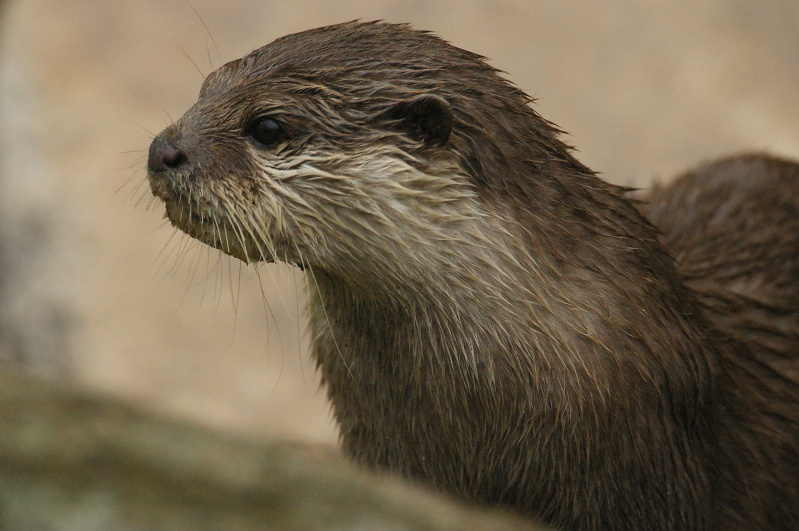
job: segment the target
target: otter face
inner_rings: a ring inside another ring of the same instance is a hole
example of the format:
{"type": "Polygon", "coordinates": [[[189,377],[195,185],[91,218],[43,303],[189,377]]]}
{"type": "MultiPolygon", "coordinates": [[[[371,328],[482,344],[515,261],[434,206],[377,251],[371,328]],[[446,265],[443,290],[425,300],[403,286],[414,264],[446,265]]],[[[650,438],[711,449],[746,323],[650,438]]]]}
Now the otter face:
{"type": "Polygon", "coordinates": [[[377,62],[364,66],[345,58],[327,57],[322,46],[310,71],[311,50],[295,62],[288,56],[281,39],[207,76],[196,105],[154,139],[149,149],[148,174],[151,192],[165,203],[166,215],[173,225],[203,242],[245,262],[278,260],[330,270],[359,268],[384,271],[388,263],[409,263],[427,247],[463,238],[458,225],[480,216],[475,189],[450,144],[454,120],[451,103],[435,93],[435,79],[411,93],[401,72],[393,79],[383,79],[377,62]]]}
{"type": "Polygon", "coordinates": [[[164,201],[170,222],[190,235],[243,261],[286,261],[354,279],[359,273],[366,277],[424,278],[418,271],[438,268],[439,278],[460,263],[486,258],[473,255],[496,248],[497,226],[488,227],[487,209],[505,208],[499,215],[512,217],[523,211],[546,216],[562,187],[547,176],[584,169],[557,139],[558,130],[531,110],[529,97],[505,80],[479,56],[457,48],[428,33],[400,25],[377,23],[348,23],[285,36],[208,75],[195,106],[155,138],[149,150],[148,175],[153,194],[164,201]]]}

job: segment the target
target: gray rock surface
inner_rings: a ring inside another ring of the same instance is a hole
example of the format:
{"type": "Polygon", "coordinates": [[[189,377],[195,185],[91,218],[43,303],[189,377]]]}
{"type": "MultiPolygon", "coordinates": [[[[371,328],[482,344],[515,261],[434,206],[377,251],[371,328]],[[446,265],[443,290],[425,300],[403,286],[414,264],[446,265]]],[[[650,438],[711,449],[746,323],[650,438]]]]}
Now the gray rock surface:
{"type": "Polygon", "coordinates": [[[8,366],[0,366],[0,529],[69,531],[186,530],[327,530],[346,529],[375,530],[495,530],[536,529],[531,523],[488,511],[464,507],[433,494],[355,468],[341,458],[284,443],[238,440],[228,435],[148,413],[100,395],[90,395],[12,371],[8,366]]]}

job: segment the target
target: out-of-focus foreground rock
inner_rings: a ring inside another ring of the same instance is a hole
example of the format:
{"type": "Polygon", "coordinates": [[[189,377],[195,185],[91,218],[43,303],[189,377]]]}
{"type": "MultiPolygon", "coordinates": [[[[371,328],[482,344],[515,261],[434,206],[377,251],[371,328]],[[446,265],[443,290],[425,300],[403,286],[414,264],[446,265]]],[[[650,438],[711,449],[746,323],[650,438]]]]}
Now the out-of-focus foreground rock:
{"type": "Polygon", "coordinates": [[[100,395],[92,396],[14,372],[8,366],[0,366],[0,528],[11,530],[176,530],[353,529],[410,530],[429,529],[472,530],[535,529],[532,524],[497,513],[464,507],[430,493],[361,471],[337,456],[326,456],[284,443],[258,443],[242,441],[220,433],[143,412],[100,395]]]}

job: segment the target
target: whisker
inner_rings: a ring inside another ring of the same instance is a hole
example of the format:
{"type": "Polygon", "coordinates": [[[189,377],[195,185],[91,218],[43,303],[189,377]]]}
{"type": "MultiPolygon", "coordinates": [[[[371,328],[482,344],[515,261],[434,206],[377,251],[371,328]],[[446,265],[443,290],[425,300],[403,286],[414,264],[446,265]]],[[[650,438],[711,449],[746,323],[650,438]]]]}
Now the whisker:
{"type": "MultiPolygon", "coordinates": [[[[221,62],[221,56],[218,45],[206,23],[202,17],[196,9],[186,0],[186,3],[191,10],[192,10],[199,20],[205,29],[208,36],[211,40],[213,44],[220,62],[221,62]]],[[[210,55],[210,50],[207,49],[208,55],[209,66],[213,69],[213,64],[210,55]]]]}
{"type": "Polygon", "coordinates": [[[321,296],[321,292],[313,269],[310,265],[306,265],[306,270],[316,286],[317,293],[319,293],[319,301],[327,322],[328,327],[330,331],[330,335],[333,340],[335,346],[341,360],[349,376],[353,378],[354,376],[342,353],[334,332],[332,326],[328,313],[321,296]]]}
{"type": "Polygon", "coordinates": [[[179,46],[178,47],[178,48],[189,61],[190,61],[202,78],[204,80],[206,76],[202,71],[197,64],[184,49],[179,46]]]}
{"type": "MultiPolygon", "coordinates": [[[[150,140],[156,137],[156,134],[146,128],[142,125],[136,122],[131,122],[134,126],[138,127],[148,134],[150,136],[150,140]]],[[[146,153],[147,150],[140,150],[146,153]]]]}
{"type": "Polygon", "coordinates": [[[235,283],[236,288],[234,291],[233,270],[233,264],[228,258],[227,277],[228,291],[230,296],[234,319],[233,324],[233,330],[231,342],[235,339],[238,324],[239,310],[242,266],[240,261],[236,261],[237,273],[237,280],[235,283]]]}
{"type": "MultiPolygon", "coordinates": [[[[284,344],[281,330],[267,297],[262,281],[259,270],[257,268],[255,271],[262,298],[263,307],[265,314],[269,316],[277,334],[281,352],[284,352],[284,344]]],[[[281,362],[277,380],[271,393],[274,393],[282,376],[285,364],[284,361],[284,356],[281,356],[281,362]]]]}

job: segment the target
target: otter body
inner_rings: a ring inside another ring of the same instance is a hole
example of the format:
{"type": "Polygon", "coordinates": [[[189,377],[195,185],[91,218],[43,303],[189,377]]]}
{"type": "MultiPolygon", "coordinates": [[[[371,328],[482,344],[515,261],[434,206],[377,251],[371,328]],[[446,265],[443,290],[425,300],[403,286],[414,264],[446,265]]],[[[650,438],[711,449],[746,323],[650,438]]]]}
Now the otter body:
{"type": "MultiPolygon", "coordinates": [[[[474,502],[511,508],[551,524],[568,529],[793,529],[799,526],[799,405],[797,229],[774,239],[781,259],[746,269],[745,255],[729,256],[727,244],[692,233],[693,218],[674,216],[675,209],[702,210],[704,202],[676,187],[657,192],[648,212],[664,232],[664,241],[619,188],[599,180],[558,138],[560,132],[531,108],[529,97],[497,74],[481,57],[401,24],[349,23],[286,36],[210,74],[196,104],[152,142],[148,164],[150,185],[175,227],[243,261],[288,261],[306,271],[312,344],[347,454],[362,464],[402,474],[474,502]],[[697,247],[678,247],[683,233],[692,234],[697,247]],[[706,272],[704,249],[719,262],[706,272]],[[733,261],[741,267],[739,276],[724,273],[733,261]]],[[[762,170],[786,176],[783,186],[799,188],[795,164],[762,170]]],[[[784,216],[797,226],[799,198],[786,198],[784,216]]],[[[736,182],[750,178],[712,165],[706,172],[736,182]]],[[[743,235],[738,249],[755,251],[764,241],[743,235]]],[[[731,209],[728,218],[746,226],[745,209],[731,209]]],[[[680,181],[701,192],[704,180],[689,176],[680,181]]],[[[696,217],[713,225],[719,215],[702,211],[696,217]]],[[[717,197],[719,212],[730,204],[717,197]]],[[[768,167],[772,159],[754,157],[768,167]]]]}

